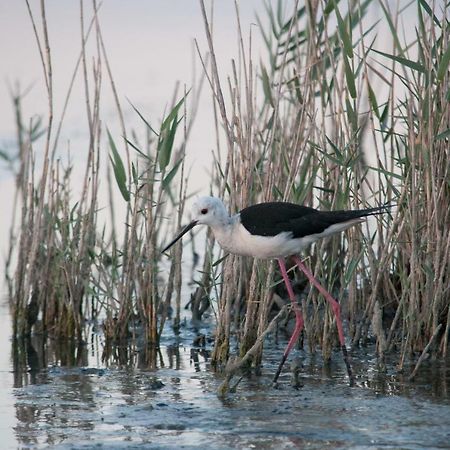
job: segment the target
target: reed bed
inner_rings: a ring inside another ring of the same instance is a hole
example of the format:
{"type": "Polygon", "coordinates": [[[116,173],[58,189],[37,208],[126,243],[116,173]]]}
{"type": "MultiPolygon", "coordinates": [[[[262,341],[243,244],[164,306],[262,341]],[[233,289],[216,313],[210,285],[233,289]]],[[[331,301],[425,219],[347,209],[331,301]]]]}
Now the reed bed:
{"type": "MultiPolygon", "coordinates": [[[[208,58],[197,48],[215,109],[216,150],[210,190],[229,204],[230,212],[260,201],[284,200],[326,209],[346,209],[391,204],[390,212],[311,248],[305,256],[314,273],[341,303],[353,348],[375,343],[380,369],[385,368],[385,355],[396,354],[399,371],[414,363],[413,378],[424,358],[447,356],[450,318],[449,155],[449,37],[448,6],[420,0],[404,6],[387,2],[296,1],[288,12],[280,0],[275,10],[267,3],[265,16],[257,19],[268,52],[259,63],[252,58],[252,36],[243,32],[236,3],[237,55],[230,76],[223,78],[215,54],[211,11],[199,0],[207,39],[208,58]],[[417,9],[417,30],[411,42],[405,42],[399,30],[408,7],[417,9]],[[390,32],[390,48],[379,46],[378,31],[383,23],[390,32]],[[378,5],[381,16],[378,22],[369,18],[368,10],[378,5]]],[[[17,242],[14,223],[7,269],[15,337],[39,330],[57,337],[82,338],[88,322],[101,322],[108,343],[120,343],[139,333],[151,349],[157,347],[171,305],[175,308],[173,327],[178,332],[182,302],[182,245],[175,246],[168,261],[162,262],[159,249],[165,236],[181,226],[187,189],[184,171],[184,156],[194,113],[187,110],[188,101],[195,112],[198,90],[175,95],[168,112],[156,128],[137,108],[136,117],[144,131],[144,139],[126,130],[103,39],[95,2],[88,22],[81,3],[82,48],[73,75],[83,77],[90,139],[81,194],[76,197],[71,189],[73,166],[55,156],[64,115],[56,123],[53,112],[52,69],[44,1],[41,4],[39,24],[29,8],[33,26],[43,31],[36,34],[47,88],[48,116],[41,122],[23,126],[20,92],[15,98],[20,167],[17,173],[17,242]],[[105,78],[115,94],[121,130],[107,132],[100,119],[100,92],[105,78]],[[109,227],[99,217],[99,176],[107,168],[109,227]],[[117,222],[112,191],[119,189],[126,206],[126,217],[117,222]],[[35,141],[43,132],[45,141],[43,158],[36,158],[35,141]],[[108,147],[111,161],[104,161],[100,150],[108,147]],[[94,43],[94,58],[87,56],[88,43],[94,43]],[[166,215],[176,209],[176,220],[169,222],[166,215]],[[124,232],[117,231],[117,224],[125,222],[124,232]]],[[[218,253],[212,236],[208,233],[199,281],[190,303],[193,319],[200,320],[211,305],[217,317],[212,364],[227,371],[227,381],[238,368],[260,368],[265,339],[289,323],[289,312],[277,268],[271,263],[218,253]],[[233,342],[239,345],[238,355],[231,355],[233,342]]],[[[318,293],[298,274],[293,280],[305,318],[305,328],[299,344],[329,360],[338,341],[333,315],[318,293]]]]}
{"type": "MultiPolygon", "coordinates": [[[[314,272],[341,302],[353,348],[375,342],[380,365],[383,370],[386,352],[398,354],[398,370],[403,370],[405,361],[420,361],[429,356],[446,356],[448,347],[450,282],[449,197],[449,124],[448,92],[449,78],[448,7],[420,1],[408,6],[417,10],[418,28],[412,42],[402,42],[403,7],[380,1],[381,22],[390,32],[391,50],[378,48],[377,22],[370,23],[366,15],[373,2],[296,2],[293,11],[286,12],[281,1],[275,10],[267,6],[268,26],[257,20],[267,47],[267,63],[255,63],[252,58],[251,37],[244,37],[239,21],[239,11],[236,3],[238,53],[231,76],[221,78],[214,51],[211,18],[201,0],[202,11],[211,59],[208,74],[213,100],[217,106],[218,133],[224,136],[226,150],[218,153],[213,192],[226,198],[232,212],[258,201],[285,200],[326,209],[346,209],[391,204],[391,212],[364,226],[347,231],[344,235],[318,244],[306,255],[314,272]]],[[[259,367],[262,356],[263,341],[275,305],[282,305],[286,294],[275,283],[281,278],[272,264],[231,256],[224,261],[218,301],[218,324],[212,362],[221,368],[227,365],[229,374],[243,365],[259,367]],[[230,358],[230,340],[234,335],[239,343],[239,359],[230,358]]],[[[300,277],[295,280],[305,319],[305,329],[300,344],[313,352],[320,350],[327,361],[338,341],[333,316],[318,294],[300,277]]]]}
{"type": "MultiPolygon", "coordinates": [[[[170,260],[163,262],[160,247],[161,236],[180,224],[185,199],[184,152],[190,129],[186,103],[188,92],[174,93],[173,100],[159,125],[154,125],[134,106],[138,131],[127,131],[124,123],[122,109],[109,65],[95,1],[87,19],[84,5],[80,3],[80,33],[83,38],[80,53],[75,62],[72,82],[68,88],[64,111],[58,121],[54,118],[53,73],[45,5],[42,0],[39,12],[34,12],[27,3],[42,62],[48,101],[48,116],[26,127],[22,115],[22,92],[17,92],[14,97],[17,122],[19,169],[16,176],[15,220],[11,228],[11,246],[6,268],[15,338],[25,338],[34,332],[61,339],[87,340],[92,324],[101,329],[108,345],[127,343],[131,337],[139,337],[149,349],[157,349],[165,321],[173,308],[173,327],[178,330],[180,323],[181,250],[177,249],[170,260]],[[76,170],[69,154],[67,158],[61,155],[59,136],[64,123],[64,113],[71,96],[76,76],[83,80],[89,140],[80,190],[80,170],[76,170]],[[121,131],[110,132],[102,122],[100,115],[104,78],[115,98],[121,131]],[[107,190],[109,198],[108,214],[101,214],[106,205],[99,202],[100,189],[107,190]],[[125,206],[125,216],[118,218],[115,212],[118,191],[125,206]],[[173,224],[167,220],[168,210],[178,209],[177,219],[173,224]],[[161,276],[162,270],[169,272],[168,279],[161,276]]],[[[156,365],[155,351],[148,364],[156,365]]],[[[195,94],[189,104],[195,109],[195,94]]]]}

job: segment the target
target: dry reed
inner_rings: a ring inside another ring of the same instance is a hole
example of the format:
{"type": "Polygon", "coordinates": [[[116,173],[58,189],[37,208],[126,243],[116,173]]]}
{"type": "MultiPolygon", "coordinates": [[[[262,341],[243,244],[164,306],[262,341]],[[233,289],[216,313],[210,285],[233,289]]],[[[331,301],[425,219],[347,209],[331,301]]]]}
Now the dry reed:
{"type": "MultiPolygon", "coordinates": [[[[32,331],[56,338],[86,340],[90,323],[102,326],[108,349],[113,343],[125,342],[138,332],[143,336],[149,354],[148,365],[155,366],[159,340],[175,291],[176,295],[174,327],[180,327],[181,249],[176,249],[174,258],[163,264],[160,252],[161,233],[176,225],[167,221],[168,207],[178,207],[178,226],[181,220],[186,192],[184,169],[184,154],[191,126],[187,116],[187,90],[170,107],[159,127],[152,127],[147,119],[136,109],[136,118],[144,125],[143,143],[126,130],[119,98],[110,67],[101,29],[97,2],[93,0],[90,21],[86,21],[84,3],[80,1],[80,22],[81,48],[69,87],[61,117],[54,123],[50,42],[44,0],[40,4],[40,20],[27,2],[30,17],[41,57],[48,100],[48,111],[46,119],[31,124],[28,130],[23,124],[21,104],[22,92],[16,92],[14,99],[17,125],[20,169],[17,174],[15,215],[19,217],[11,229],[11,246],[6,269],[15,338],[28,337],[32,331]],[[57,145],[76,76],[83,80],[84,96],[89,137],[79,197],[73,191],[74,168],[69,156],[66,164],[57,145]],[[101,95],[105,78],[108,82],[115,101],[123,138],[119,145],[102,123],[100,115],[101,95]],[[104,224],[100,211],[104,206],[99,204],[100,177],[106,166],[112,224],[104,224]],[[116,225],[113,190],[118,188],[126,204],[125,229],[121,232],[116,225]],[[43,133],[45,137],[43,156],[38,155],[40,147],[37,138],[43,133]],[[160,276],[162,263],[170,274],[169,281],[160,276]],[[111,159],[105,162],[101,154],[106,146],[111,159]],[[180,123],[184,126],[183,136],[178,139],[180,123]],[[108,74],[104,78],[103,67],[108,74]]],[[[194,118],[198,97],[191,95],[192,114],[194,118]]]]}

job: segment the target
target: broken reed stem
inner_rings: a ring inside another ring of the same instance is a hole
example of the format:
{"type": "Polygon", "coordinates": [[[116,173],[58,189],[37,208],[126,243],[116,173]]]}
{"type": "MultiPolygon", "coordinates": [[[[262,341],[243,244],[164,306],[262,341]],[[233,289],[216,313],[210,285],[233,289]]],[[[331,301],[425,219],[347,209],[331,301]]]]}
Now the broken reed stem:
{"type": "Polygon", "coordinates": [[[410,381],[414,379],[420,367],[420,366],[423,362],[429,355],[428,353],[436,338],[443,324],[439,324],[435,330],[428,343],[423,350],[412,372],[408,377],[408,381],[410,381]]]}
{"type": "Polygon", "coordinates": [[[263,343],[266,336],[273,331],[277,323],[283,319],[286,314],[286,312],[290,307],[290,305],[285,305],[271,321],[262,333],[258,335],[253,345],[245,354],[242,358],[234,358],[233,360],[229,360],[225,369],[225,378],[218,390],[220,396],[225,395],[229,389],[229,384],[232,378],[237,371],[247,364],[249,360],[257,355],[263,343]]]}

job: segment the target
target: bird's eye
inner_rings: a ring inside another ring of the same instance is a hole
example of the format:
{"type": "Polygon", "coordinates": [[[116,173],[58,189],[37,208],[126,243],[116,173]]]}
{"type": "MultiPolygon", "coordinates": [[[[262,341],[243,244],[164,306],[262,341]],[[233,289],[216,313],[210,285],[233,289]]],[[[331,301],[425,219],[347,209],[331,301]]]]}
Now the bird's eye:
{"type": "Polygon", "coordinates": [[[203,215],[208,213],[208,210],[209,209],[205,208],[200,211],[203,215]]]}

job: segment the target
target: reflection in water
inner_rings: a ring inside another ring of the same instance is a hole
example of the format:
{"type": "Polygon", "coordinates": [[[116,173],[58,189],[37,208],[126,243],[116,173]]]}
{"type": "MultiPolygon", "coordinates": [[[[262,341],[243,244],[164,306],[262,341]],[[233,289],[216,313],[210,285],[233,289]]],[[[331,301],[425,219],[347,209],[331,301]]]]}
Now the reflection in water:
{"type": "Polygon", "coordinates": [[[407,375],[377,372],[376,359],[366,354],[353,354],[353,362],[357,384],[352,388],[347,385],[345,371],[339,358],[332,358],[332,363],[324,364],[319,355],[312,356],[302,351],[296,361],[296,390],[289,381],[290,375],[285,371],[278,390],[272,388],[270,380],[279,358],[279,349],[267,342],[266,353],[268,362],[261,377],[248,376],[240,383],[237,393],[225,399],[216,397],[217,389],[222,380],[209,370],[209,349],[202,347],[186,347],[179,342],[156,349],[132,340],[122,345],[103,344],[98,334],[93,333],[84,342],[68,341],[54,341],[38,336],[14,341],[12,345],[17,423],[15,430],[19,446],[74,448],[91,448],[98,445],[126,448],[130,445],[177,448],[181,446],[220,447],[290,447],[298,445],[320,448],[373,445],[409,448],[412,441],[417,446],[436,447],[448,444],[448,426],[441,420],[449,414],[450,361],[425,364],[413,384],[407,381],[407,375]]]}
{"type": "MultiPolygon", "coordinates": [[[[92,332],[88,345],[85,341],[45,339],[41,334],[12,340],[12,355],[14,378],[14,387],[18,388],[32,384],[41,384],[46,382],[48,371],[59,367],[70,368],[103,367],[107,368],[153,370],[168,368],[169,369],[180,370],[184,368],[184,362],[180,352],[180,346],[175,344],[166,346],[163,353],[159,347],[147,345],[142,345],[134,339],[124,343],[114,344],[110,342],[103,343],[98,334],[92,332]]],[[[204,349],[198,350],[191,349],[191,356],[196,353],[196,362],[200,371],[199,355],[203,356],[205,363],[210,353],[204,349]]]]}
{"type": "Polygon", "coordinates": [[[73,340],[47,340],[41,335],[36,335],[31,337],[17,338],[13,339],[12,344],[12,354],[14,378],[14,387],[18,387],[45,382],[45,376],[46,370],[49,366],[68,367],[82,367],[88,365],[88,357],[87,348],[84,343],[73,340]]]}
{"type": "Polygon", "coordinates": [[[202,357],[204,363],[206,363],[209,359],[211,352],[203,348],[200,349],[196,348],[191,348],[190,351],[190,362],[194,364],[194,368],[196,372],[200,372],[201,369],[200,356],[202,357]]]}
{"type": "Polygon", "coordinates": [[[368,370],[369,378],[362,382],[362,385],[369,388],[378,394],[387,395],[408,395],[412,393],[416,390],[422,391],[431,397],[439,399],[449,398],[448,390],[450,383],[450,366],[441,361],[432,363],[421,371],[421,373],[413,382],[409,382],[408,378],[409,374],[400,373],[396,374],[387,374],[376,371],[368,370]]]}
{"type": "Polygon", "coordinates": [[[23,339],[14,339],[12,345],[14,383],[14,387],[21,387],[24,385],[37,383],[36,377],[43,365],[42,358],[40,359],[38,354],[34,347],[30,337],[29,336],[23,339]]]}

